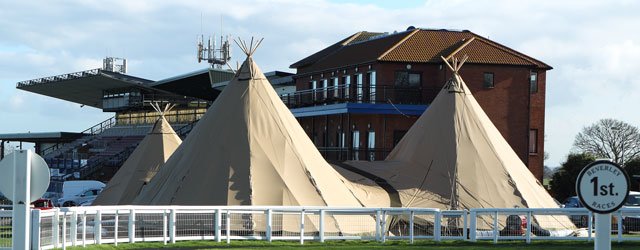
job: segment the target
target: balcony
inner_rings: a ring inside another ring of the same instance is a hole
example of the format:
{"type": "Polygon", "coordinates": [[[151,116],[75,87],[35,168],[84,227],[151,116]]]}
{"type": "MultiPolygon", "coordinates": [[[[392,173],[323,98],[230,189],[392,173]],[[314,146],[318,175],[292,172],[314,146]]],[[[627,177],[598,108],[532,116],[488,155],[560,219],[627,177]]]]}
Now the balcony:
{"type": "Polygon", "coordinates": [[[341,162],[350,160],[373,161],[379,161],[384,160],[391,151],[390,149],[384,148],[359,148],[337,147],[317,147],[318,150],[325,159],[331,162],[334,161],[341,162]]]}
{"type": "Polygon", "coordinates": [[[399,87],[383,85],[373,87],[351,84],[349,85],[341,85],[298,91],[289,94],[285,94],[280,96],[282,100],[288,108],[296,108],[316,106],[340,103],[349,103],[394,104],[426,104],[422,96],[423,89],[419,87],[399,87]]]}

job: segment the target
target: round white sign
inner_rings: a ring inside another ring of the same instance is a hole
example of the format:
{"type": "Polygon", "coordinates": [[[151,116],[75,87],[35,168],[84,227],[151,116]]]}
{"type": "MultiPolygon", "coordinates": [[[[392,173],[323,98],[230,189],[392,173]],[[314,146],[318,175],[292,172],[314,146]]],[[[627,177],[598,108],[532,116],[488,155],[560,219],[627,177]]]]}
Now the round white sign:
{"type": "Polygon", "coordinates": [[[9,155],[0,161],[0,187],[0,192],[9,199],[13,199],[14,187],[14,164],[19,165],[16,167],[31,167],[30,184],[30,203],[40,198],[46,191],[50,182],[50,173],[47,164],[43,158],[33,152],[29,152],[26,150],[19,150],[9,155]],[[26,165],[26,157],[30,157],[31,166],[26,165]]]}
{"type": "Polygon", "coordinates": [[[599,160],[588,165],[579,173],[576,183],[576,192],[580,200],[586,208],[594,212],[603,214],[610,213],[617,210],[625,204],[629,191],[629,179],[626,172],[618,165],[610,161],[604,160],[599,160]]]}

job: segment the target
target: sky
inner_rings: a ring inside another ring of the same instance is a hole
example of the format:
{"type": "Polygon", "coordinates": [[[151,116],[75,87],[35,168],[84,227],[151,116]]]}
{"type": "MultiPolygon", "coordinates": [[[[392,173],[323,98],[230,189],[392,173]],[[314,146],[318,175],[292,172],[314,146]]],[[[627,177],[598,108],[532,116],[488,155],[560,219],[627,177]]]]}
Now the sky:
{"type": "MultiPolygon", "coordinates": [[[[158,80],[208,67],[197,62],[195,43],[200,34],[223,34],[246,39],[253,37],[265,38],[254,58],[265,72],[276,70],[294,72],[289,65],[358,31],[388,32],[402,31],[409,27],[468,30],[552,65],[554,69],[547,72],[545,151],[550,154],[546,166],[558,167],[571,151],[574,138],[581,129],[603,118],[615,118],[640,127],[640,81],[638,77],[640,52],[640,1],[549,1],[471,0],[423,1],[307,0],[249,1],[142,0],[86,1],[77,0],[29,1],[0,0],[0,133],[42,132],[61,131],[79,132],[113,116],[98,109],[15,89],[15,84],[19,81],[99,68],[105,56],[128,58],[129,75],[158,80]]],[[[243,60],[240,50],[234,45],[232,54],[234,62],[243,60]]]]}

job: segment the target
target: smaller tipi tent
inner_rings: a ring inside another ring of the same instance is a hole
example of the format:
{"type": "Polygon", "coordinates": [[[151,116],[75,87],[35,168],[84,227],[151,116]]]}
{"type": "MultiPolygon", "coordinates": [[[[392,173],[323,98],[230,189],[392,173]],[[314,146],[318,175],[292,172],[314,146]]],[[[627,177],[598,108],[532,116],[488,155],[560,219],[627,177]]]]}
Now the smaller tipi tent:
{"type": "MultiPolygon", "coordinates": [[[[452,65],[442,58],[453,74],[428,108],[414,124],[384,161],[376,162],[351,161],[345,163],[385,180],[399,193],[399,199],[402,207],[423,207],[444,209],[501,208],[558,208],[557,204],[522,162],[479,105],[458,72],[466,58],[459,62],[455,58],[452,65]]],[[[536,216],[537,223],[546,228],[572,228],[573,226],[566,216],[536,216]]],[[[345,176],[354,181],[358,180],[345,176]]]]}
{"type": "Polygon", "coordinates": [[[144,138],[103,190],[93,203],[93,205],[128,205],[132,204],[133,199],[138,195],[144,185],[151,180],[165,162],[182,142],[169,123],[165,119],[164,114],[171,109],[168,104],[163,111],[156,105],[152,105],[160,115],[159,119],[155,123],[148,135],[144,138]]]}

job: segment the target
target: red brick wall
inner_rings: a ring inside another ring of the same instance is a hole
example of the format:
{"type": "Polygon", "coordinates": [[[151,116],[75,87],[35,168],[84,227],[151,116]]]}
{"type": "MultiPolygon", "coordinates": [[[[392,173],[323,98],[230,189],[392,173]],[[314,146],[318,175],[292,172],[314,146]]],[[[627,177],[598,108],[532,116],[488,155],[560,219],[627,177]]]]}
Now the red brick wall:
{"type": "MultiPolygon", "coordinates": [[[[520,158],[538,179],[542,179],[544,143],[544,112],[546,75],[544,70],[538,70],[538,93],[530,94],[529,77],[531,68],[501,65],[489,65],[465,64],[461,69],[460,74],[478,102],[488,116],[520,158]],[[537,153],[529,153],[529,129],[538,129],[538,142],[537,153]],[[483,83],[485,72],[494,73],[494,88],[484,88],[483,83]]],[[[384,146],[389,148],[393,146],[393,130],[407,129],[415,122],[416,118],[403,118],[403,116],[365,115],[350,115],[350,121],[351,127],[355,123],[361,133],[361,148],[367,145],[366,136],[363,132],[368,130],[366,126],[370,124],[377,131],[384,131],[384,133],[376,132],[376,145],[384,146]]],[[[423,98],[425,102],[431,102],[441,88],[451,75],[450,71],[445,65],[433,64],[419,64],[411,63],[410,67],[412,72],[421,72],[421,77],[423,89],[423,98]]],[[[407,70],[408,63],[380,63],[371,65],[360,65],[357,72],[364,74],[365,89],[367,81],[366,72],[376,70],[377,86],[394,84],[395,72],[399,70],[407,70]]],[[[340,77],[345,74],[352,75],[356,73],[355,67],[326,72],[306,75],[297,77],[296,82],[298,90],[307,89],[311,76],[318,81],[319,88],[321,79],[329,79],[333,76],[340,77]]],[[[324,127],[316,125],[325,123],[325,117],[315,117],[316,131],[319,138],[324,127]]],[[[330,128],[337,126],[338,118],[329,116],[330,128]]],[[[299,120],[303,126],[311,124],[311,118],[303,118],[299,120]]],[[[349,132],[347,141],[349,146],[351,140],[349,132]]],[[[330,139],[327,146],[331,146],[334,139],[330,139]]],[[[342,119],[346,123],[347,119],[345,114],[342,119]]],[[[322,138],[317,143],[323,143],[322,138]]],[[[335,131],[329,133],[335,135],[335,131]]],[[[351,83],[355,84],[353,78],[351,83]]],[[[337,136],[328,136],[332,138],[337,136]]]]}

